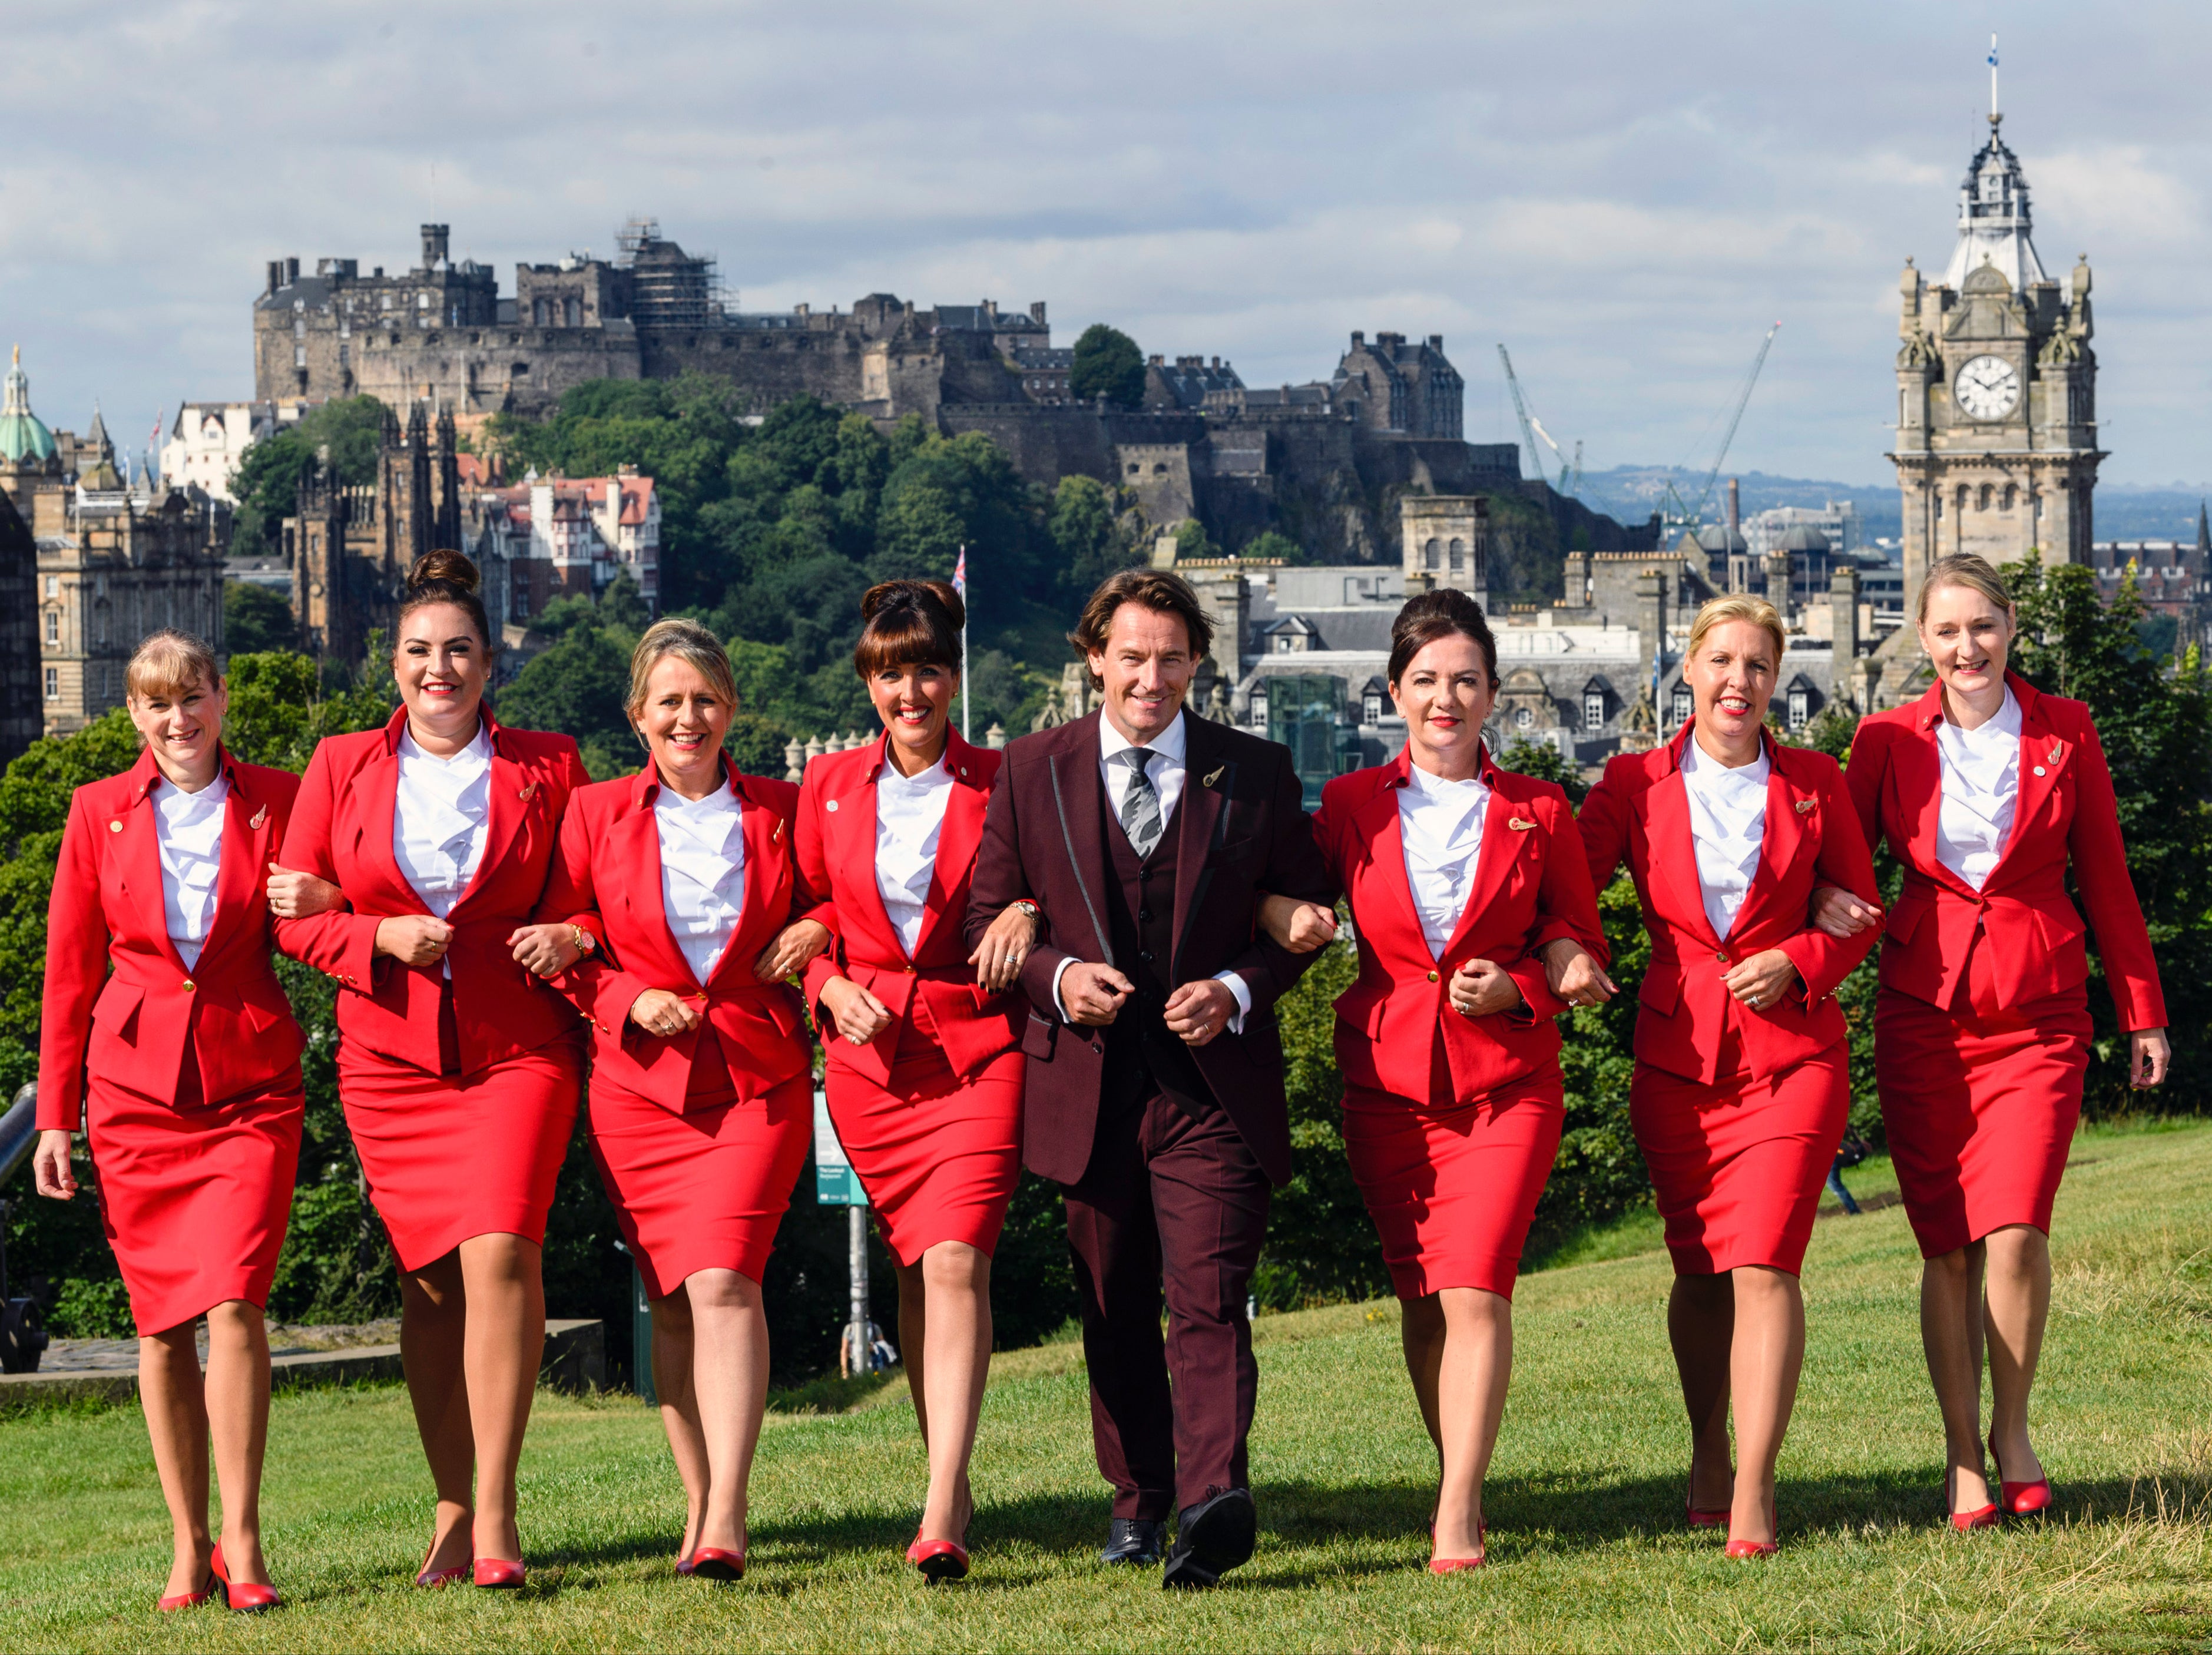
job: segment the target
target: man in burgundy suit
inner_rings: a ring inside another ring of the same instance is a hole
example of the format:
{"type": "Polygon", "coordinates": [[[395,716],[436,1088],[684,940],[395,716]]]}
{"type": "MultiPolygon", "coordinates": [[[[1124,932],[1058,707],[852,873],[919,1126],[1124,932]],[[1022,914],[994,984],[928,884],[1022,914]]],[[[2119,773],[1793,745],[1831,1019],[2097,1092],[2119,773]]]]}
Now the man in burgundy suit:
{"type": "Polygon", "coordinates": [[[988,807],[966,921],[972,945],[1007,904],[1028,899],[1041,904],[1048,932],[1025,961],[1025,1163],[1061,1185],[1079,1289],[1097,1463],[1115,1491],[1107,1562],[1158,1561],[1170,1509],[1179,1516],[1164,1585],[1206,1587],[1251,1555],[1256,1529],[1245,1456],[1257,1384],[1245,1303],[1266,1229],[1270,1190],[1291,1171],[1281,1054],[1272,1007],[1313,958],[1281,951],[1254,924],[1259,891],[1328,900],[1328,886],[1287,749],[1184,712],[1182,703],[1212,630],[1188,585],[1170,573],[1129,569],[1094,593],[1073,636],[1103,697],[1101,712],[1019,739],[1008,747],[988,807]],[[1170,1324],[1164,1351],[1159,1325],[1164,1295],[1170,1324]]]}

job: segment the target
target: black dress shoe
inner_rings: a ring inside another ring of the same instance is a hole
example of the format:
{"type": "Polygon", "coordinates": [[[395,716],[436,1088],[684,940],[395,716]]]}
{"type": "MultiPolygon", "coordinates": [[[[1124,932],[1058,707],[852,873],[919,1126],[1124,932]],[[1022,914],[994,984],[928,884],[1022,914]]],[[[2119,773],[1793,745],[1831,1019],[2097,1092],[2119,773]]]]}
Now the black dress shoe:
{"type": "Polygon", "coordinates": [[[1134,1565],[1148,1567],[1161,1561],[1165,1525],[1159,1520],[1116,1518],[1110,1520],[1109,1542],[1098,1555],[1100,1562],[1111,1565],[1134,1565]]]}
{"type": "Polygon", "coordinates": [[[1256,1536],[1256,1510],[1249,1489],[1233,1488],[1216,1494],[1179,1513],[1176,1541],[1166,1557],[1162,1585],[1167,1589],[1202,1589],[1217,1585],[1221,1574],[1248,1561],[1253,1554],[1256,1536]]]}

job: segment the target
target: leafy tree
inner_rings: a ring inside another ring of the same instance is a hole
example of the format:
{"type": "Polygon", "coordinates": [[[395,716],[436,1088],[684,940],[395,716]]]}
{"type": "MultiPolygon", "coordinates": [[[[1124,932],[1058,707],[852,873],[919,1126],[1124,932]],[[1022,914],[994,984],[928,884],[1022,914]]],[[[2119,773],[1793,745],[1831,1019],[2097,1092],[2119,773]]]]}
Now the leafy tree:
{"type": "Polygon", "coordinates": [[[264,552],[276,549],[282,520],[295,514],[299,485],[319,462],[319,451],[327,448],[331,465],[341,483],[363,485],[377,479],[385,410],[374,397],[362,396],[330,401],[246,449],[231,487],[238,504],[233,538],[234,550],[264,552]]]}
{"type": "Polygon", "coordinates": [[[1241,549],[1238,555],[1244,559],[1279,561],[1286,565],[1297,565],[1310,561],[1304,549],[1297,540],[1278,531],[1270,529],[1263,532],[1249,541],[1241,549]]]}
{"type": "Polygon", "coordinates": [[[1221,549],[1206,532],[1202,524],[1194,519],[1187,519],[1178,525],[1175,532],[1176,556],[1180,561],[1192,561],[1218,559],[1222,556],[1221,549]]]}
{"type": "Polygon", "coordinates": [[[1085,402],[1103,396],[1109,405],[1130,409],[1143,404],[1146,378],[1144,357],[1136,343],[1127,335],[1103,323],[1090,326],[1079,338],[1073,350],[1069,384],[1071,395],[1085,402]]]}
{"type": "Polygon", "coordinates": [[[224,583],[224,642],[232,654],[289,648],[295,642],[297,633],[289,603],[283,594],[271,587],[234,579],[224,583]]]}
{"type": "Polygon", "coordinates": [[[1120,530],[1112,495],[1105,486],[1087,476],[1072,475],[1061,478],[1054,496],[1046,529],[1058,567],[1054,580],[1060,591],[1079,602],[1109,575],[1136,561],[1137,552],[1120,530]]]}
{"type": "Polygon", "coordinates": [[[891,472],[884,485],[875,554],[867,565],[871,578],[950,577],[963,545],[969,557],[969,607],[970,629],[988,635],[1021,621],[1024,599],[1043,571],[1036,501],[1006,453],[979,433],[968,433],[951,439],[928,439],[891,472]]]}

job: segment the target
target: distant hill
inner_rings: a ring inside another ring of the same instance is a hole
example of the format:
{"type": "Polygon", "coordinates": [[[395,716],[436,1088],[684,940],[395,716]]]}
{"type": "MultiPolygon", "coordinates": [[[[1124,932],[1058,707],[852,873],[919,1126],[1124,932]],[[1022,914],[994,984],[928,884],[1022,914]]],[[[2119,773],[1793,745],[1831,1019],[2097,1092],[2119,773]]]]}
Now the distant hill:
{"type": "MultiPolygon", "coordinates": [[[[2193,538],[2201,502],[2212,496],[2212,485],[2177,484],[2157,487],[2108,484],[2097,488],[2094,506],[2096,539],[2193,538]]],[[[1899,496],[1894,481],[1853,484],[1832,480],[1798,478],[1751,471],[1737,473],[1742,511],[1747,514],[1778,506],[1820,507],[1831,502],[1854,501],[1869,538],[1898,537],[1902,532],[1899,496]]],[[[1585,473],[1580,499],[1626,525],[1642,522],[1660,506],[1670,481],[1690,505],[1705,479],[1666,467],[1626,465],[1585,473]]],[[[1712,521],[1724,508],[1725,472],[1715,487],[1705,516],[1712,521]]]]}

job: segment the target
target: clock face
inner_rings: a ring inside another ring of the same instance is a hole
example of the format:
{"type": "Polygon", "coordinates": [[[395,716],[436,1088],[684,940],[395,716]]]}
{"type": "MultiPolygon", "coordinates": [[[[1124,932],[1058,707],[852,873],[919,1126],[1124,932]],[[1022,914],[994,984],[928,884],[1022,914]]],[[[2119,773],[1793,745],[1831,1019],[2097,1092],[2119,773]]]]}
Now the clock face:
{"type": "Polygon", "coordinates": [[[1984,355],[1969,360],[1958,369],[1954,383],[1954,399],[1967,415],[1978,420],[1996,420],[2011,412],[2019,402],[2020,376],[2014,366],[1996,356],[1984,355]]]}

